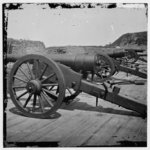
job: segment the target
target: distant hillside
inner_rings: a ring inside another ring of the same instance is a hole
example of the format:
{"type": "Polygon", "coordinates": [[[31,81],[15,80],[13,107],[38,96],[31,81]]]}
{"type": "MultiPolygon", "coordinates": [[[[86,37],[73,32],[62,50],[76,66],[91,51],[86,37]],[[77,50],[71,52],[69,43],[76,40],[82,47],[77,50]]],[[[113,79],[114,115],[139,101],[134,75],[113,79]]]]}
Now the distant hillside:
{"type": "Polygon", "coordinates": [[[7,41],[7,53],[20,54],[26,54],[37,53],[41,53],[45,52],[45,47],[44,43],[39,41],[23,40],[18,40],[10,38],[8,38],[7,41]]]}
{"type": "Polygon", "coordinates": [[[107,47],[118,47],[116,46],[121,47],[126,47],[131,48],[142,47],[140,48],[144,47],[143,48],[147,46],[147,33],[145,30],[145,32],[129,33],[125,34],[120,37],[115,41],[111,44],[106,46],[107,47]]]}
{"type": "Polygon", "coordinates": [[[118,51],[123,51],[124,48],[143,49],[147,49],[147,32],[139,32],[137,33],[129,33],[125,34],[120,37],[115,41],[111,44],[104,46],[67,46],[49,47],[45,47],[44,43],[40,41],[21,40],[17,40],[10,38],[7,41],[7,53],[20,54],[31,54],[35,53],[50,54],[65,54],[72,55],[82,53],[100,53],[98,52],[110,53],[118,51]]]}

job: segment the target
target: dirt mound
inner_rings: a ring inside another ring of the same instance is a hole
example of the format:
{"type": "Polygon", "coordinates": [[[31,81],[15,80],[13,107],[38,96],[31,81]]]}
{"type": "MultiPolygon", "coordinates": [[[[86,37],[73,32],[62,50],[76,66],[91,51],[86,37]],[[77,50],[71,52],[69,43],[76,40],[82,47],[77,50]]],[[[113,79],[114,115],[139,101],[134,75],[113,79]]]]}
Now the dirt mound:
{"type": "Polygon", "coordinates": [[[132,48],[132,47],[134,48],[139,47],[144,48],[147,44],[147,33],[146,31],[144,32],[128,33],[125,34],[120,37],[115,41],[111,44],[106,46],[109,47],[117,47],[117,46],[121,47],[125,47],[132,48]]]}
{"type": "Polygon", "coordinates": [[[18,40],[10,38],[8,38],[7,41],[7,53],[12,54],[26,54],[37,53],[41,53],[45,52],[45,47],[44,43],[39,41],[23,40],[18,40]]]}

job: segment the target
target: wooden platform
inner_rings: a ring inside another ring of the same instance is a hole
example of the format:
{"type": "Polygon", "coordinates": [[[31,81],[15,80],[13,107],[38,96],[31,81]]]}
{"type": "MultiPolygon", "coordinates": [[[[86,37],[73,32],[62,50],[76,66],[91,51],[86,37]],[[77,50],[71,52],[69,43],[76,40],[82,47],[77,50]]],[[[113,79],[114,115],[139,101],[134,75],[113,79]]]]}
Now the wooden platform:
{"type": "MultiPolygon", "coordinates": [[[[95,107],[95,98],[82,92],[72,103],[68,105],[64,104],[62,106],[55,115],[48,119],[38,119],[26,117],[21,114],[15,107],[8,94],[8,102],[6,110],[6,134],[4,134],[6,139],[6,143],[5,143],[7,147],[15,147],[13,146],[22,147],[28,146],[41,147],[75,147],[100,146],[98,147],[107,146],[117,146],[121,147],[126,146],[135,146],[137,147],[142,146],[146,146],[147,142],[147,119],[143,119],[136,113],[103,100],[99,99],[98,107],[95,107]]],[[[135,85],[131,84],[129,85],[121,85],[121,91],[122,95],[130,97],[143,104],[147,104],[147,85],[135,85]]],[[[132,80],[137,79],[141,79],[133,76],[126,77],[125,73],[118,73],[120,74],[114,78],[128,79],[132,80]]]]}
{"type": "Polygon", "coordinates": [[[95,98],[82,92],[75,100],[75,101],[68,105],[64,104],[62,106],[52,118],[46,119],[41,119],[29,118],[21,115],[14,106],[10,99],[8,101],[8,105],[6,111],[7,116],[6,119],[6,139],[8,147],[19,146],[35,146],[50,147],[54,146],[65,147],[70,147],[101,146],[146,146],[147,140],[147,119],[143,119],[136,113],[118,106],[110,103],[103,100],[99,100],[99,106],[95,108],[95,98]]]}

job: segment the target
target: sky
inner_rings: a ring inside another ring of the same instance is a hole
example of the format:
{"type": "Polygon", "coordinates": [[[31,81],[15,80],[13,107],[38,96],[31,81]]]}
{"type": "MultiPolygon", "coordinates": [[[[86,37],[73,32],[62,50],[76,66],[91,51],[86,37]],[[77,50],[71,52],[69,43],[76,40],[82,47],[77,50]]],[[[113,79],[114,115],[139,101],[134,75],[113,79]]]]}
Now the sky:
{"type": "Polygon", "coordinates": [[[143,6],[134,8],[130,5],[129,7],[121,7],[110,9],[98,7],[92,8],[85,8],[63,9],[59,7],[56,9],[50,9],[47,5],[25,4],[21,6],[24,9],[10,10],[5,14],[9,13],[8,14],[8,31],[7,29],[8,38],[20,39],[40,41],[44,42],[46,47],[51,46],[63,46],[74,45],[79,46],[83,45],[86,46],[90,45],[95,46],[105,45],[114,42],[117,38],[123,34],[128,33],[136,32],[147,31],[147,18],[145,14],[147,10],[143,6]],[[44,7],[46,9],[41,9],[44,7]]]}

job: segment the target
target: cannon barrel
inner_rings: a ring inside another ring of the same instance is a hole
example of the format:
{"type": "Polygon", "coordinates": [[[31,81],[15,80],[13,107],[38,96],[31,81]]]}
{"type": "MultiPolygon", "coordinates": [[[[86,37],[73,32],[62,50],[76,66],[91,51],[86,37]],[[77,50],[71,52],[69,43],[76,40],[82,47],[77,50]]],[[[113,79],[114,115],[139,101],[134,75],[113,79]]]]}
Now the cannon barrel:
{"type": "MultiPolygon", "coordinates": [[[[90,55],[85,54],[71,55],[66,56],[66,55],[49,54],[48,55],[44,54],[47,56],[54,60],[54,61],[62,63],[68,66],[68,63],[70,67],[74,66],[78,66],[83,65],[83,62],[87,65],[91,64],[91,61],[92,63],[92,65],[94,61],[92,60],[96,60],[97,59],[97,55],[96,54],[90,55]],[[76,62],[79,62],[79,64],[76,64],[76,62]],[[89,64],[86,64],[87,63],[89,64]]],[[[124,57],[127,53],[128,52],[143,52],[144,50],[140,49],[142,50],[134,49],[126,49],[124,50],[107,52],[109,53],[107,55],[113,58],[120,58],[124,57]]],[[[8,54],[5,56],[8,58],[6,58],[8,62],[14,62],[16,61],[23,56],[25,55],[8,54]]],[[[89,66],[91,69],[91,65],[89,66]]]]}
{"type": "Polygon", "coordinates": [[[131,51],[134,52],[132,51],[137,52],[144,52],[146,50],[142,49],[127,49],[126,47],[125,51],[129,51],[129,52],[131,51]]]}
{"type": "MultiPolygon", "coordinates": [[[[70,55],[58,55],[55,54],[51,55],[44,55],[47,56],[49,58],[50,58],[56,62],[58,62],[70,67],[71,68],[76,71],[81,71],[79,70],[88,71],[92,71],[96,66],[99,62],[99,59],[97,54],[88,55],[86,54],[70,55]]],[[[25,55],[17,55],[11,54],[7,54],[6,59],[7,63],[12,62],[14,62],[21,58],[21,57],[25,55]]]]}
{"type": "Polygon", "coordinates": [[[143,52],[143,50],[138,50],[134,49],[136,50],[132,49],[134,50],[130,49],[125,49],[125,51],[117,52],[112,52],[108,54],[110,57],[115,58],[120,58],[124,57],[128,54],[135,54],[135,55],[139,52],[143,52]]]}
{"type": "Polygon", "coordinates": [[[112,52],[114,53],[109,53],[108,55],[113,58],[120,58],[125,56],[126,54],[126,52],[112,52]]]}
{"type": "MultiPolygon", "coordinates": [[[[141,49],[129,49],[125,48],[127,49],[111,49],[110,53],[108,48],[108,52],[107,53],[110,57],[115,58],[120,58],[126,56],[126,54],[133,53],[131,54],[135,53],[133,54],[138,53],[142,53],[147,50],[141,49]]],[[[107,52],[107,49],[106,50],[107,52]]]]}
{"type": "MultiPolygon", "coordinates": [[[[47,54],[49,55],[45,55],[51,58],[55,61],[62,63],[68,66],[69,63],[69,66],[75,65],[75,63],[74,65],[75,61],[79,61],[82,65],[83,62],[85,62],[88,63],[86,62],[90,63],[86,65],[88,65],[94,62],[95,61],[92,61],[97,59],[97,56],[98,54],[87,55],[87,54],[70,55],[63,55],[51,54],[53,55],[47,54]]],[[[6,58],[8,63],[10,62],[14,62],[16,61],[23,56],[25,55],[8,54],[7,53],[6,58]]],[[[109,56],[113,58],[120,58],[125,56],[127,52],[123,51],[119,52],[121,51],[117,52],[111,52],[107,54],[109,56]]],[[[78,65],[77,63],[76,67],[78,65]]],[[[91,66],[90,67],[91,69],[91,66]]]]}
{"type": "Polygon", "coordinates": [[[143,56],[147,56],[147,54],[138,54],[138,56],[143,57],[143,56]]]}

